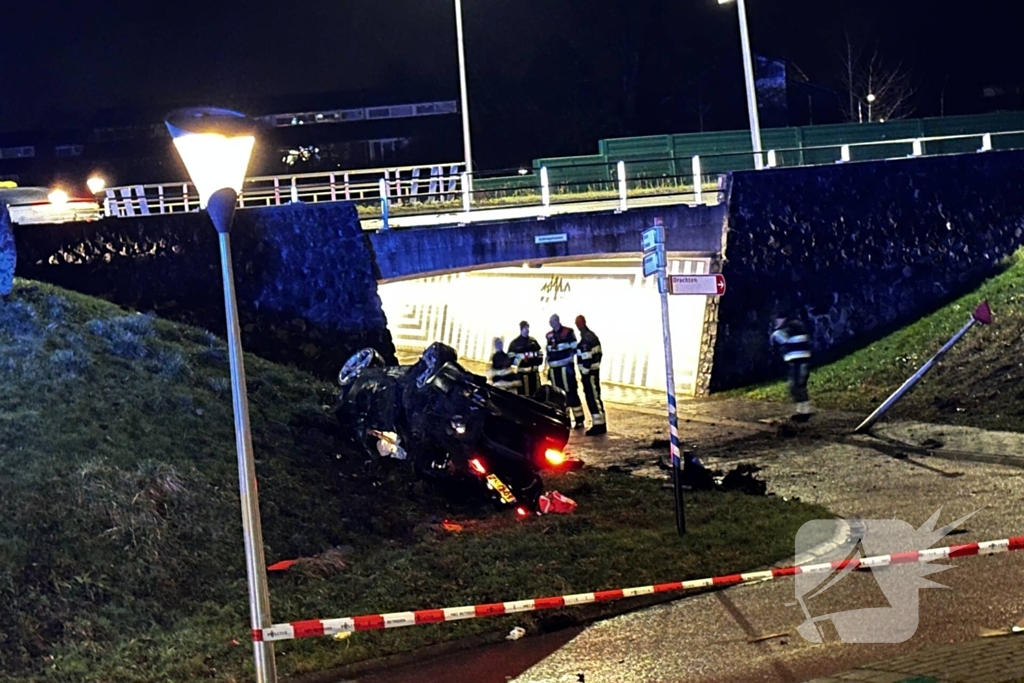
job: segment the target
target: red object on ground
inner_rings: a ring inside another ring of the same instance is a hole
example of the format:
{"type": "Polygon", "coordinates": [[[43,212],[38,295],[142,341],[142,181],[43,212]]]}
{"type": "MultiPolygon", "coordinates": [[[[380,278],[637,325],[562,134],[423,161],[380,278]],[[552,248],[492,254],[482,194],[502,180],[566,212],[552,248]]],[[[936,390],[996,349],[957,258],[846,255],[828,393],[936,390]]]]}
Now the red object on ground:
{"type": "Polygon", "coordinates": [[[556,491],[552,491],[551,493],[540,496],[538,503],[541,512],[545,514],[570,514],[578,507],[577,503],[556,491]]]}
{"type": "Polygon", "coordinates": [[[298,560],[285,560],[276,563],[267,567],[267,571],[283,571],[288,569],[298,562],[298,560]]]}
{"type": "Polygon", "coordinates": [[[976,321],[982,324],[987,325],[991,324],[991,311],[987,300],[985,300],[977,307],[972,316],[976,321]]]}

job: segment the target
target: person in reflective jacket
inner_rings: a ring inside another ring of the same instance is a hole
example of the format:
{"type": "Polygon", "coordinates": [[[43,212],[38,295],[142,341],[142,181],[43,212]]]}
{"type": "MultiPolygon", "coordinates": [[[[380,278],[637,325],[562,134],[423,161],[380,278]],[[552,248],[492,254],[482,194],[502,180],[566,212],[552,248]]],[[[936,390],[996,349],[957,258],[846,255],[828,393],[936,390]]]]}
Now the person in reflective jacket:
{"type": "Polygon", "coordinates": [[[579,395],[574,362],[577,345],[575,334],[572,329],[562,326],[558,315],[551,315],[550,322],[552,329],[546,334],[547,348],[545,362],[548,368],[551,383],[565,392],[569,409],[572,417],[574,429],[585,429],[585,417],[579,395]]]}
{"type": "Polygon", "coordinates": [[[497,388],[518,393],[522,387],[522,383],[513,364],[512,358],[504,351],[502,338],[498,337],[493,340],[494,350],[491,361],[491,365],[488,371],[488,378],[491,384],[497,388]]]}
{"type": "Polygon", "coordinates": [[[806,420],[814,413],[807,390],[807,382],[810,370],[811,352],[811,342],[806,326],[798,317],[786,315],[780,315],[775,318],[773,331],[770,337],[770,344],[778,350],[787,367],[790,394],[796,405],[795,419],[806,420]]]}
{"type": "Polygon", "coordinates": [[[602,356],[601,344],[599,338],[587,325],[584,315],[578,315],[575,320],[575,324],[580,333],[579,339],[576,350],[576,360],[582,381],[586,403],[591,416],[592,426],[586,433],[587,436],[601,435],[607,432],[605,413],[601,398],[600,379],[600,367],[602,356]]]}
{"type": "Polygon", "coordinates": [[[540,369],[543,364],[543,353],[540,345],[529,333],[531,328],[526,320],[519,322],[520,334],[509,344],[508,353],[512,359],[513,366],[517,372],[520,382],[519,392],[524,396],[533,397],[541,386],[540,369]]]}

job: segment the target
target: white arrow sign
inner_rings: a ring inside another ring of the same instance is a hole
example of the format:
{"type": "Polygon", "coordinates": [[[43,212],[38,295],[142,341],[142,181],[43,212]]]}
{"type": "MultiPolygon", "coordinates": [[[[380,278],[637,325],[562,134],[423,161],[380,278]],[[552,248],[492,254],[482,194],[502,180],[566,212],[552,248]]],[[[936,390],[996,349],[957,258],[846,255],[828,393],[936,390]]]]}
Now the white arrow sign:
{"type": "Polygon", "coordinates": [[[724,294],[726,289],[725,277],[721,274],[709,274],[707,275],[671,275],[669,281],[670,293],[676,295],[701,295],[720,296],[724,294]]]}

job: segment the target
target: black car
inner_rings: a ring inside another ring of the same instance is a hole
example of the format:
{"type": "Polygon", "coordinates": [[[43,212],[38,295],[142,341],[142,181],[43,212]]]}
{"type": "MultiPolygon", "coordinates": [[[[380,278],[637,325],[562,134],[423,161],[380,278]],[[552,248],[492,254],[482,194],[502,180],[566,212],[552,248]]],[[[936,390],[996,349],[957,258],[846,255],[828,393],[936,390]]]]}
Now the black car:
{"type": "Polygon", "coordinates": [[[411,460],[418,475],[439,483],[477,486],[501,506],[515,506],[521,516],[536,511],[539,497],[544,493],[541,471],[570,466],[563,454],[570,432],[570,421],[557,392],[546,391],[546,402],[522,396],[489,385],[484,377],[471,373],[457,363],[457,353],[449,346],[437,342],[428,347],[414,366],[388,366],[374,349],[365,349],[352,356],[339,373],[340,395],[335,415],[350,440],[374,456],[411,460]]]}

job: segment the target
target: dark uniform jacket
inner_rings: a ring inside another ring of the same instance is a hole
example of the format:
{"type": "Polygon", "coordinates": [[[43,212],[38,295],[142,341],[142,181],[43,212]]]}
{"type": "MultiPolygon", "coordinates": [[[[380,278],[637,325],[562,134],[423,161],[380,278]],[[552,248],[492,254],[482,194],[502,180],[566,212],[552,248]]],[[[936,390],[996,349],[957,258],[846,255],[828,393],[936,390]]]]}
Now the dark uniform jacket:
{"type": "Polygon", "coordinates": [[[539,372],[543,362],[542,350],[538,342],[532,337],[524,337],[520,335],[511,341],[508,347],[508,353],[512,360],[513,365],[519,373],[539,372]]]}
{"type": "Polygon", "coordinates": [[[490,381],[495,387],[507,390],[514,390],[522,385],[515,368],[511,357],[505,351],[498,351],[492,356],[491,365],[488,374],[490,381]]]}
{"type": "Polygon", "coordinates": [[[593,371],[599,371],[602,357],[600,341],[597,335],[588,328],[584,328],[580,333],[580,339],[576,348],[576,352],[577,364],[582,375],[586,375],[593,371]]]}
{"type": "Polygon", "coordinates": [[[577,346],[575,334],[571,328],[562,326],[557,332],[553,330],[548,332],[546,336],[547,344],[547,350],[546,363],[551,368],[557,368],[572,365],[577,346]]]}
{"type": "Polygon", "coordinates": [[[793,362],[807,363],[811,357],[811,348],[810,337],[804,324],[798,319],[787,319],[782,326],[771,335],[771,343],[778,348],[783,360],[788,363],[793,362]]]}

